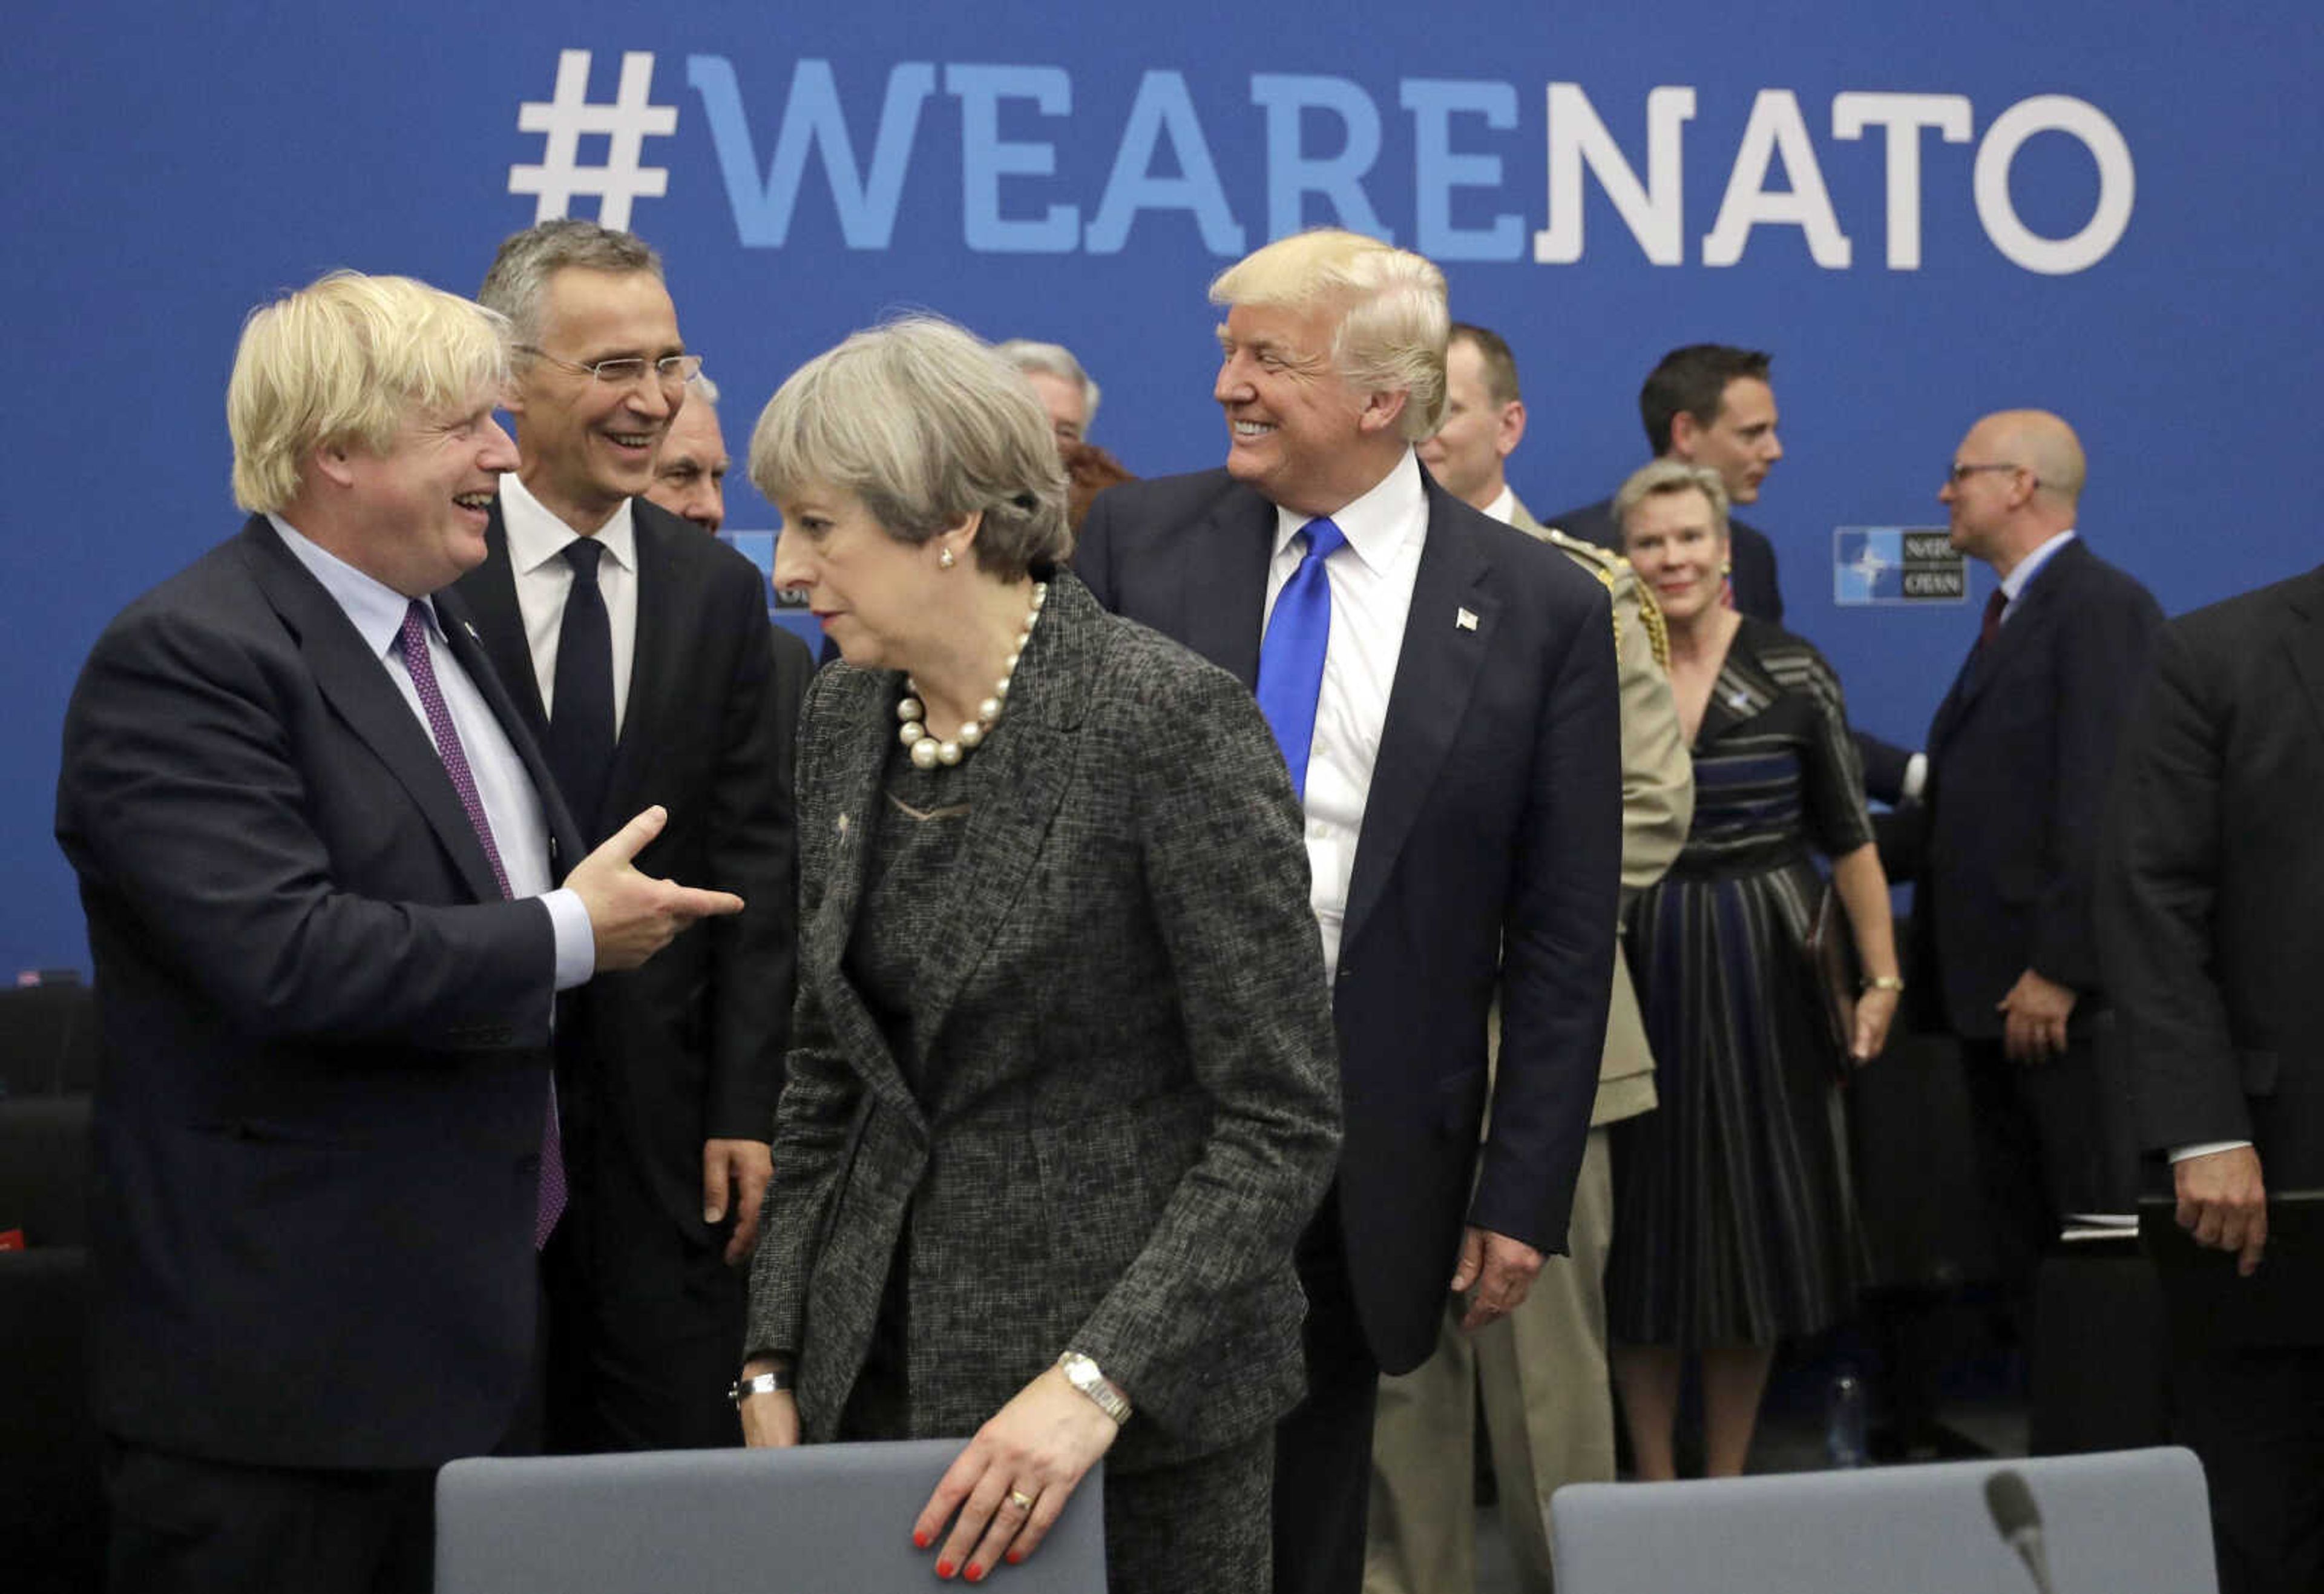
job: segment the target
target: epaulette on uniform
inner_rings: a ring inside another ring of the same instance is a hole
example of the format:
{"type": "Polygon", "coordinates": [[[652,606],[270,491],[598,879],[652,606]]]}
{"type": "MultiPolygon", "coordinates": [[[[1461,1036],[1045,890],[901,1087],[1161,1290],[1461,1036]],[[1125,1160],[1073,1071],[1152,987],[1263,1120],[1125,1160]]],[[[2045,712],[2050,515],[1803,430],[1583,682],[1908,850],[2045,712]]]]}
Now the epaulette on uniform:
{"type": "MultiPolygon", "coordinates": [[[[1638,608],[1640,620],[1657,663],[1666,671],[1669,663],[1669,648],[1665,621],[1655,598],[1643,583],[1635,579],[1629,561],[1622,554],[1600,544],[1574,537],[1552,525],[1542,528],[1544,539],[1566,552],[1599,578],[1612,595],[1625,578],[1638,608]]],[[[1613,608],[1618,653],[1621,643],[1621,612],[1618,603],[1613,608]]]]}

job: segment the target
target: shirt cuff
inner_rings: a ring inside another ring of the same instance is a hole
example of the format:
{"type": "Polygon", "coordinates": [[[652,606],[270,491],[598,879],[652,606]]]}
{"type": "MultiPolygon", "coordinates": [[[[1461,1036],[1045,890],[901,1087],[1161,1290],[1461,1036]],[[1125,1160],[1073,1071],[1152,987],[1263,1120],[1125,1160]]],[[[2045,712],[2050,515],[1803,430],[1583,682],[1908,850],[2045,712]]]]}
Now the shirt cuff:
{"type": "Polygon", "coordinates": [[[1928,767],[1928,760],[1925,752],[1915,752],[1909,756],[1901,785],[1901,792],[1904,802],[1919,801],[1925,787],[1928,767]]]}
{"type": "Polygon", "coordinates": [[[585,905],[575,892],[562,888],[544,894],[540,899],[550,914],[555,940],[555,989],[561,992],[586,983],[595,973],[594,930],[585,905]]]}
{"type": "Polygon", "coordinates": [[[2205,1143],[2194,1143],[2172,1148],[2168,1153],[2169,1161],[2173,1164],[2195,1157],[2252,1146],[2254,1143],[2249,1140],[2227,1140],[2205,1143]]]}

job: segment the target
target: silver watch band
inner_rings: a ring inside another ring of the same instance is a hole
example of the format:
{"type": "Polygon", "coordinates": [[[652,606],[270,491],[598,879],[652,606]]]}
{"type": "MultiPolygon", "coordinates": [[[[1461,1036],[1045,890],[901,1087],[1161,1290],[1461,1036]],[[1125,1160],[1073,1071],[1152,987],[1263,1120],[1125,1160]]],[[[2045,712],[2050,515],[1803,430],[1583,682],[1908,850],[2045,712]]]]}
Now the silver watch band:
{"type": "Polygon", "coordinates": [[[1094,1360],[1084,1354],[1069,1350],[1059,1357],[1056,1364],[1073,1386],[1093,1402],[1118,1424],[1127,1423],[1133,1411],[1126,1392],[1104,1376],[1094,1360]]]}

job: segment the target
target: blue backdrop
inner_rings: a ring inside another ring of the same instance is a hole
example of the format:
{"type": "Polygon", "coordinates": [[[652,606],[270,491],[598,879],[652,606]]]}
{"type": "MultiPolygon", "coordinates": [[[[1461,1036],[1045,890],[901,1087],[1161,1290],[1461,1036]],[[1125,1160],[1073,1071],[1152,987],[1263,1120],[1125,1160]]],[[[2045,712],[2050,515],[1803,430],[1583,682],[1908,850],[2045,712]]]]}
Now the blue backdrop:
{"type": "MultiPolygon", "coordinates": [[[[1836,607],[1834,530],[1939,524],[1938,473],[1978,413],[2024,403],[2061,411],[2089,446],[2086,533],[2177,612],[2312,564],[2307,383],[2324,345],[2314,303],[2324,41],[2311,0],[2258,0],[2216,14],[2139,0],[1769,9],[1677,0],[1650,9],[1441,0],[1434,7],[1339,6],[1325,23],[1198,0],[1146,12],[1035,0],[936,6],[873,0],[815,11],[756,4],[161,7],[101,0],[12,17],[1,285],[26,368],[9,426],[18,513],[0,609],[0,663],[19,709],[0,731],[0,861],[14,910],[0,926],[0,968],[86,961],[78,913],[50,831],[58,735],[70,682],[94,635],[120,605],[233,530],[222,394],[241,318],[254,303],[336,265],[408,273],[472,292],[500,236],[549,213],[628,224],[664,250],[684,331],[722,385],[738,451],[759,404],[796,363],[896,307],[933,307],[985,333],[1067,342],[1105,386],[1095,437],[1143,475],[1207,466],[1223,456],[1206,282],[1229,258],[1289,227],[1331,220],[1388,234],[1445,264],[1457,315],[1502,330],[1521,360],[1532,425],[1511,477],[1539,511],[1600,496],[1642,457],[1636,385],[1665,348],[1705,338],[1771,348],[1787,452],[1750,517],[1775,538],[1792,621],[1838,663],[1860,723],[1915,741],[1975,628],[1962,607],[1836,607]]],[[[774,513],[739,485],[729,526],[771,530],[774,513]]]]}

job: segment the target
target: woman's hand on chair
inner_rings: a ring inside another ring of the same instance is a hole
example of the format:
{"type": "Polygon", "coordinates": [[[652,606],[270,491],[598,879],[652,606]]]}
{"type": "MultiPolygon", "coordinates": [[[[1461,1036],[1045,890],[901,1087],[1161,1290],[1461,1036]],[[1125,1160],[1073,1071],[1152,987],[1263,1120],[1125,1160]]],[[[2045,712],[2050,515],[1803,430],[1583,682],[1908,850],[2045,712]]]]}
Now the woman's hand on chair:
{"type": "Polygon", "coordinates": [[[936,1575],[981,1581],[1001,1560],[1019,1563],[1034,1552],[1088,1469],[1107,1452],[1120,1431],[1114,1420],[1052,1367],[1037,1377],[982,1428],[944,1476],[913,1527],[914,1543],[923,1549],[936,1543],[948,1521],[953,1524],[937,1554],[936,1575]]]}

